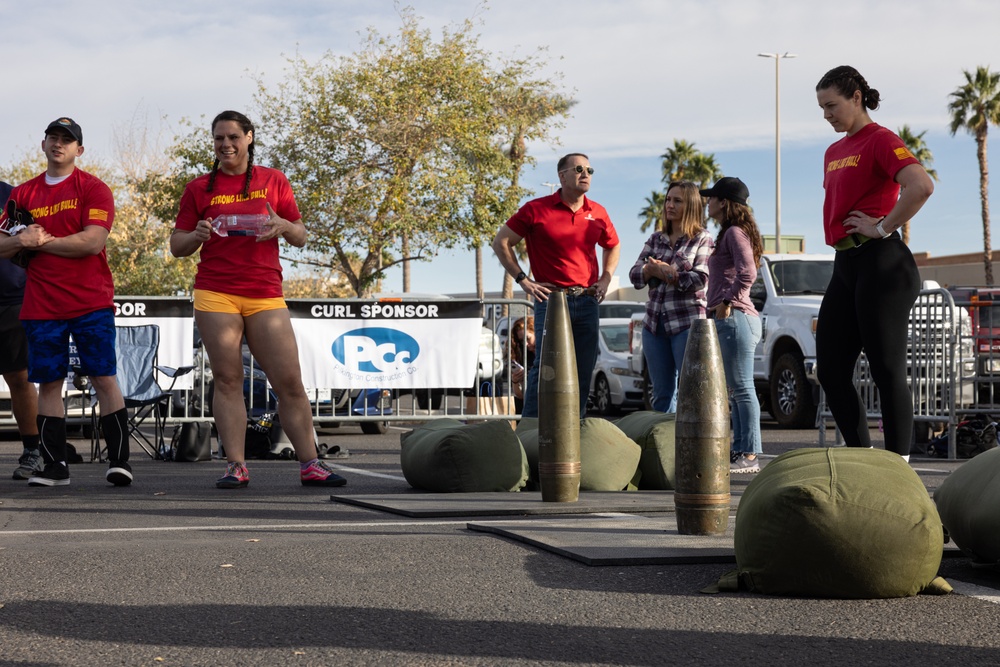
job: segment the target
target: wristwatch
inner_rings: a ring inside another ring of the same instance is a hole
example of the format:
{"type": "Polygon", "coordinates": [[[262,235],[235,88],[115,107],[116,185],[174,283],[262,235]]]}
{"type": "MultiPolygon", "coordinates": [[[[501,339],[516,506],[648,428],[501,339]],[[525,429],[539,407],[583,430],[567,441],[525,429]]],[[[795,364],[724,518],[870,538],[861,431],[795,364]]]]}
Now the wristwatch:
{"type": "Polygon", "coordinates": [[[887,232],[884,228],[883,224],[884,222],[884,217],[876,224],[875,228],[879,233],[883,239],[891,235],[891,232],[887,232]]]}
{"type": "Polygon", "coordinates": [[[521,282],[528,277],[527,276],[523,271],[520,271],[514,279],[516,283],[520,283],[521,282]]]}

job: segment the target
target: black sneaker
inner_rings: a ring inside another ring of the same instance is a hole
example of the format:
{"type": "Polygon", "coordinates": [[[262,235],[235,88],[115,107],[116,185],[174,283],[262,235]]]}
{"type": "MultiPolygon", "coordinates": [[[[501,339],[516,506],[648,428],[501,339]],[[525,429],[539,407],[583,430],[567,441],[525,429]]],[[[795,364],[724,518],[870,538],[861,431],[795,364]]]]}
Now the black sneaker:
{"type": "Polygon", "coordinates": [[[106,474],[106,480],[116,486],[127,486],[133,481],[133,476],[129,464],[125,461],[110,461],[109,469],[106,474]]]}
{"type": "Polygon", "coordinates": [[[64,486],[70,484],[68,465],[64,462],[54,462],[45,465],[42,471],[30,477],[28,481],[28,486],[64,486]]]}

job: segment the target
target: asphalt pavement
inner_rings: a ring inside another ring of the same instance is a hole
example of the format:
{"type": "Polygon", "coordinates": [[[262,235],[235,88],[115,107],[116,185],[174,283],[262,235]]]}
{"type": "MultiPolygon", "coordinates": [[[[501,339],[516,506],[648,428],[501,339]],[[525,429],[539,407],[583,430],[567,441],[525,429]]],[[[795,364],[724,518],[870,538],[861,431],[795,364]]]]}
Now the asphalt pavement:
{"type": "MultiPolygon", "coordinates": [[[[34,488],[10,479],[21,445],[13,439],[0,444],[0,665],[651,665],[1000,665],[1000,573],[955,556],[945,557],[940,573],[962,593],[888,600],[829,600],[699,592],[733,567],[725,564],[590,566],[496,535],[468,530],[465,517],[414,519],[331,501],[331,494],[412,494],[400,471],[399,426],[382,435],[363,435],[357,425],[319,431],[322,442],[346,450],[346,457],[330,460],[350,482],[337,490],[301,487],[294,461],[251,461],[251,486],[241,490],[216,490],[213,482],[225,470],[223,462],[177,463],[154,461],[133,448],[134,484],[122,489],[104,482],[105,465],[85,463],[72,466],[69,487],[34,488]]],[[[784,431],[765,423],[764,446],[768,458],[793,448],[818,446],[817,431],[784,431]]],[[[931,490],[959,463],[915,458],[911,464],[931,490]]]]}

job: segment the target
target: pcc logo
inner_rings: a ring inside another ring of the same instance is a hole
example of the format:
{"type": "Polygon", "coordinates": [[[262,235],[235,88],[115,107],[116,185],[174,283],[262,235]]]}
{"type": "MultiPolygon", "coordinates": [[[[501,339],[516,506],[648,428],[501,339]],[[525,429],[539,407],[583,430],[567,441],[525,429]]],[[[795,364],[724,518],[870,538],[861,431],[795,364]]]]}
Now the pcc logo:
{"type": "Polygon", "coordinates": [[[381,327],[370,327],[350,331],[337,338],[332,345],[332,353],[335,359],[348,369],[360,372],[373,372],[384,373],[401,370],[417,359],[420,350],[419,345],[413,337],[399,330],[381,327]]]}

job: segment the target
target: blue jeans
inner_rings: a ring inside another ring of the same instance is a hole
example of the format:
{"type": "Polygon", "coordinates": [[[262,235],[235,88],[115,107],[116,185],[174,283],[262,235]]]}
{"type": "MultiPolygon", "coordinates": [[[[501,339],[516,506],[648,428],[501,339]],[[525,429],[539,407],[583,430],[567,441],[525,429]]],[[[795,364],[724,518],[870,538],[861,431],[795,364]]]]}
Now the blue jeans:
{"type": "Polygon", "coordinates": [[[642,335],[643,354],[645,358],[649,378],[652,383],[652,408],[656,411],[668,413],[676,413],[676,392],[679,372],[682,365],[690,329],[671,335],[661,330],[654,334],[643,327],[642,335]]]}
{"type": "MultiPolygon", "coordinates": [[[[599,319],[598,300],[593,296],[582,294],[575,296],[566,295],[567,303],[574,340],[576,361],[580,390],[580,417],[585,415],[591,380],[598,353],[599,319]]],[[[540,337],[533,363],[528,371],[524,400],[523,417],[538,417],[538,377],[540,363],[544,353],[544,326],[547,301],[538,301],[534,307],[534,317],[536,337],[540,337]]]]}
{"type": "Polygon", "coordinates": [[[731,420],[734,436],[732,451],[758,454],[762,452],[760,424],[760,406],[755,391],[753,377],[753,364],[755,348],[762,335],[761,321],[759,317],[733,309],[729,318],[715,320],[727,386],[729,391],[731,420]]]}

